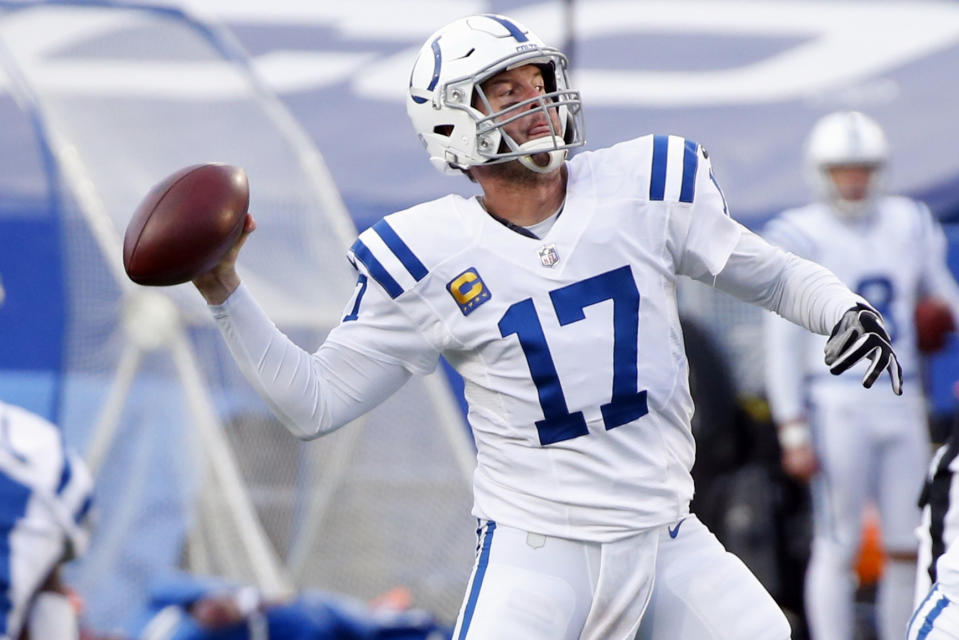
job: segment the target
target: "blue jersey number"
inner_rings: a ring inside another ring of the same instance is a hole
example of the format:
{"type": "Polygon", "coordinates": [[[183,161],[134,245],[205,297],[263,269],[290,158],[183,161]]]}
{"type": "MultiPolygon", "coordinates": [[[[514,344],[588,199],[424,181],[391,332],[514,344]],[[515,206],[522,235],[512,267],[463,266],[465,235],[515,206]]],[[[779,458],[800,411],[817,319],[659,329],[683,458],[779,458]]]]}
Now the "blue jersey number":
{"type": "Polygon", "coordinates": [[[342,320],[344,322],[358,320],[359,309],[363,296],[367,290],[368,282],[367,276],[361,273],[358,278],[354,293],[353,301],[353,305],[350,313],[345,316],[342,320]]]}
{"type": "Polygon", "coordinates": [[[894,342],[897,337],[897,328],[892,313],[892,307],[896,292],[892,282],[887,276],[878,275],[862,278],[855,289],[856,293],[866,299],[883,317],[884,322],[890,336],[890,340],[894,342]]]}
{"type": "MultiPolygon", "coordinates": [[[[561,327],[585,319],[584,308],[606,300],[613,300],[614,312],[613,384],[610,402],[599,407],[607,430],[626,424],[648,413],[646,390],[638,390],[638,319],[640,295],[629,267],[625,266],[551,291],[550,298],[561,327]]],[[[556,443],[588,434],[586,423],[582,411],[570,413],[543,330],[532,300],[528,298],[509,307],[498,324],[502,337],[517,335],[537,391],[544,418],[535,422],[541,445],[556,443]]]]}

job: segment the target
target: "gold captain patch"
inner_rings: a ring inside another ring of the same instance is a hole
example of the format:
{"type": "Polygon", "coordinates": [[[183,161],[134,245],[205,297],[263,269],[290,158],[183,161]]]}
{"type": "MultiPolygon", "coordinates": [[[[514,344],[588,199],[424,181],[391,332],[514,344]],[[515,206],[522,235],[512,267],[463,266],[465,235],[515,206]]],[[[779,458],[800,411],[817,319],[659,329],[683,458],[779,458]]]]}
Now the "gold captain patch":
{"type": "Polygon", "coordinates": [[[447,288],[460,309],[464,316],[469,315],[479,306],[491,298],[491,293],[476,270],[471,267],[457,276],[447,284],[447,288]]]}

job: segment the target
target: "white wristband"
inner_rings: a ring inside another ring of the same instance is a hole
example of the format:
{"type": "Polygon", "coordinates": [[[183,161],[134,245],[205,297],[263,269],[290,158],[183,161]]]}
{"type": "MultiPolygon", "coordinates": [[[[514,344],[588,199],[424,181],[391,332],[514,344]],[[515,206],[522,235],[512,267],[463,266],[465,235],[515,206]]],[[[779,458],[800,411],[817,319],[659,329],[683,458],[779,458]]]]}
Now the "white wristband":
{"type": "Polygon", "coordinates": [[[259,591],[254,587],[250,586],[246,586],[237,591],[234,598],[235,603],[240,613],[246,618],[259,609],[261,602],[259,591]]]}
{"type": "Polygon", "coordinates": [[[51,591],[41,591],[35,598],[26,623],[26,627],[31,638],[56,638],[60,640],[78,640],[80,635],[75,611],[68,598],[63,594],[51,591]]]}
{"type": "Polygon", "coordinates": [[[781,427],[778,431],[778,438],[781,449],[791,449],[803,446],[808,445],[811,440],[811,435],[808,427],[805,423],[797,422],[793,422],[781,427]]]}

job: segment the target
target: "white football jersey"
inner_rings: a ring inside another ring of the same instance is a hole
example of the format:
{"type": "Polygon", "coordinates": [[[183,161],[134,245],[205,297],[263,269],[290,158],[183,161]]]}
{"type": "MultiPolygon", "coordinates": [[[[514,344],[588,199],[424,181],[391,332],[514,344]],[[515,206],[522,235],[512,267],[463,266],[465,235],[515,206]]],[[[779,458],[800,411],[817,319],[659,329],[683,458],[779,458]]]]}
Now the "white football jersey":
{"type": "Polygon", "coordinates": [[[59,429],[47,421],[21,408],[0,402],[0,501],[0,523],[4,544],[0,546],[0,589],[9,607],[0,609],[0,638],[18,637],[36,591],[65,556],[82,554],[87,547],[89,536],[88,525],[93,486],[91,477],[81,458],[65,449],[59,429]]]}
{"type": "MultiPolygon", "coordinates": [[[[925,204],[905,198],[889,196],[878,200],[871,214],[862,220],[845,220],[833,213],[826,204],[818,203],[787,211],[769,224],[763,235],[770,241],[800,256],[826,266],[855,292],[862,296],[882,314],[905,378],[916,378],[919,364],[913,315],[919,296],[927,293],[942,296],[959,311],[959,295],[945,265],[945,238],[925,204]]],[[[804,369],[823,379],[844,383],[857,380],[855,375],[834,378],[821,366],[825,338],[809,334],[805,339],[804,369]]]]}
{"type": "Polygon", "coordinates": [[[644,528],[673,522],[686,513],[694,490],[690,472],[694,457],[687,364],[675,298],[677,273],[705,279],[721,271],[744,229],[730,217],[704,151],[694,143],[675,136],[648,136],[594,152],[579,154],[568,162],[568,190],[563,212],[542,240],[521,235],[490,217],[475,198],[449,196],[388,216],[361,235],[349,254],[362,275],[344,320],[326,339],[387,361],[401,360],[413,372],[431,371],[442,354],[463,377],[478,457],[474,486],[476,516],[542,534],[601,542],[616,540],[644,528]]]}

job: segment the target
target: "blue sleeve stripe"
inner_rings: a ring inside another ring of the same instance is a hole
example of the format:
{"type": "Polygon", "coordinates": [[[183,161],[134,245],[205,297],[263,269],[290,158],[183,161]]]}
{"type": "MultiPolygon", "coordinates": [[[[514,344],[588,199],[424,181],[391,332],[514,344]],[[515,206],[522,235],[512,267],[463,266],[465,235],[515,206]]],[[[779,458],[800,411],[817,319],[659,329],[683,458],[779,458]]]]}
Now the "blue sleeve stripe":
{"type": "Polygon", "coordinates": [[[492,540],[496,525],[494,521],[489,521],[487,525],[473,578],[469,596],[463,615],[460,632],[457,640],[462,640],[466,638],[475,609],[489,560],[492,540]]]}
{"type": "Polygon", "coordinates": [[[668,143],[668,136],[662,135],[654,135],[649,198],[654,201],[664,201],[666,178],[667,159],[668,143]]]}
{"type": "Polygon", "coordinates": [[[421,261],[418,259],[408,246],[395,232],[385,219],[375,224],[372,228],[382,239],[387,246],[400,261],[413,278],[418,281],[427,275],[428,271],[421,261]]]}
{"type": "Polygon", "coordinates": [[[92,494],[87,496],[83,502],[80,507],[74,515],[74,519],[76,523],[81,523],[89,512],[92,506],[93,502],[93,498],[92,494]]]}
{"type": "Polygon", "coordinates": [[[403,289],[375,257],[369,249],[361,240],[357,239],[351,248],[354,254],[366,267],[370,274],[384,289],[393,299],[403,293],[403,289]]]}
{"type": "Polygon", "coordinates": [[[916,635],[917,640],[925,640],[934,628],[934,624],[936,620],[949,603],[949,599],[945,596],[941,596],[934,606],[930,610],[919,630],[917,637],[916,635]]]}
{"type": "Polygon", "coordinates": [[[695,183],[698,164],[698,146],[694,141],[686,140],[684,144],[683,173],[679,202],[692,203],[695,195],[695,183]]]}
{"type": "Polygon", "coordinates": [[[927,602],[933,597],[938,594],[939,588],[938,582],[936,582],[925,597],[920,604],[915,610],[907,626],[907,638],[913,627],[913,625],[920,613],[926,606],[927,602]]]}
{"type": "Polygon", "coordinates": [[[66,487],[70,480],[72,475],[72,467],[69,456],[64,452],[63,461],[63,466],[56,492],[59,496],[66,487]]]}

